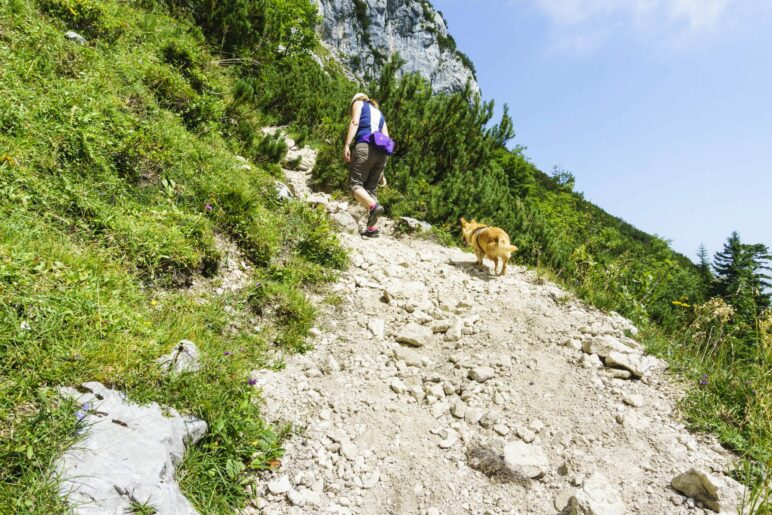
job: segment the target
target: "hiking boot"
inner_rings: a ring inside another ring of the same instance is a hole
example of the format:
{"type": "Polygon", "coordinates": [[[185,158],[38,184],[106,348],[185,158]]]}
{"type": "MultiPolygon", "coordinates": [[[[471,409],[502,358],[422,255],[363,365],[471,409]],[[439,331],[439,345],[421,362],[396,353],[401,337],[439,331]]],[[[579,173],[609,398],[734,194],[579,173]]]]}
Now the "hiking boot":
{"type": "Polygon", "coordinates": [[[367,227],[373,227],[376,223],[378,219],[384,212],[384,208],[380,204],[376,204],[373,208],[369,209],[369,213],[367,223],[367,227]]]}
{"type": "Polygon", "coordinates": [[[376,228],[369,229],[369,228],[359,233],[361,236],[371,238],[378,238],[379,236],[379,230],[376,228]]]}

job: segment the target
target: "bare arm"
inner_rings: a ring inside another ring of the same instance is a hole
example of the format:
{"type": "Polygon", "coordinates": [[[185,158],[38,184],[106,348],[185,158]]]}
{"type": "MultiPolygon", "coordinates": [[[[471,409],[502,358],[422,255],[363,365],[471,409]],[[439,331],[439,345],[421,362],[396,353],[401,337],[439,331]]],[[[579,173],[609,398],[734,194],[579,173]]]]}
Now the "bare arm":
{"type": "Polygon", "coordinates": [[[362,101],[358,101],[353,104],[351,120],[348,128],[345,145],[344,146],[344,159],[346,162],[350,162],[350,146],[355,136],[358,129],[363,103],[362,101]]]}
{"type": "Polygon", "coordinates": [[[381,132],[386,136],[390,138],[388,128],[386,123],[384,121],[384,124],[381,132]]]}

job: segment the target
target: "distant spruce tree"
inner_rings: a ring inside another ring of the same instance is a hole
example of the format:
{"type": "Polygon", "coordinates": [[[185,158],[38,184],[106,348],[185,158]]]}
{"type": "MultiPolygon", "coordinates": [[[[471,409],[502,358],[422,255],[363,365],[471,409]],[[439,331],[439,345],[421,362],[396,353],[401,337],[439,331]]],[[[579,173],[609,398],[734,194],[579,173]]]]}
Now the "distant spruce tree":
{"type": "Polygon", "coordinates": [[[701,284],[701,289],[705,297],[711,289],[715,280],[715,276],[712,270],[711,264],[708,252],[704,244],[700,244],[697,251],[697,255],[698,261],[697,266],[701,284]]]}
{"type": "Polygon", "coordinates": [[[752,330],[761,312],[770,306],[770,294],[769,290],[772,285],[772,277],[768,274],[772,258],[766,245],[760,244],[746,244],[742,243],[738,234],[735,230],[729,237],[722,250],[714,255],[713,267],[716,277],[712,284],[711,293],[724,299],[736,310],[736,322],[744,325],[747,329],[752,330]]]}

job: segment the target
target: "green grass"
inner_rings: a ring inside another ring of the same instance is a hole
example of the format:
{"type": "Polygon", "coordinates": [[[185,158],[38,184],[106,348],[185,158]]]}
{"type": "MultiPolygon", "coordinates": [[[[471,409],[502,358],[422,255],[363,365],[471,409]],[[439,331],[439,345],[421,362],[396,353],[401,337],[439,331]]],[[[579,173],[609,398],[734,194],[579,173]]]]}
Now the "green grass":
{"type": "MultiPolygon", "coordinates": [[[[75,437],[77,407],[57,396],[56,387],[94,380],[124,391],[136,402],[156,401],[207,420],[211,430],[187,454],[178,475],[183,491],[202,513],[229,513],[246,500],[244,485],[281,455],[282,433],[262,422],[256,390],[247,383],[251,369],[276,366],[273,349],[304,350],[315,312],[303,292],[332,279],[347,260],[324,214],[297,203],[278,203],[274,188],[277,156],[283,151],[279,143],[255,135],[263,115],[238,107],[232,93],[238,80],[228,70],[217,67],[196,27],[156,12],[135,8],[118,1],[64,0],[0,0],[0,445],[0,513],[65,513],[52,473],[54,462],[75,437]],[[244,292],[197,301],[185,289],[195,276],[216,276],[220,256],[216,234],[233,239],[257,270],[244,292]],[[194,340],[203,353],[200,372],[166,377],[153,362],[183,338],[194,340]],[[82,46],[63,38],[63,32],[77,29],[89,42],[82,46]],[[237,154],[254,159],[247,170],[237,154]]],[[[135,513],[148,513],[153,500],[137,500],[135,513]]]]}
{"type": "Polygon", "coordinates": [[[675,339],[652,326],[643,331],[641,338],[650,352],[667,359],[678,379],[685,381],[686,393],[679,405],[682,416],[692,430],[714,434],[719,438],[723,446],[738,453],[742,459],[732,474],[737,480],[752,487],[743,513],[772,514],[772,494],[769,475],[772,470],[772,322],[767,322],[762,347],[754,360],[731,360],[731,334],[707,343],[699,330],[688,330],[675,339]]]}

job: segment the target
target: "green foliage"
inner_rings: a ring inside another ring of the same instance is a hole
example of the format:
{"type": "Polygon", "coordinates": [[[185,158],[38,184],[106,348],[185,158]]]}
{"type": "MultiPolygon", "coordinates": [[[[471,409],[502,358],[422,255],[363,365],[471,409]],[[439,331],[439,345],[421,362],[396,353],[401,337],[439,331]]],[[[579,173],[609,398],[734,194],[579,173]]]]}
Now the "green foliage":
{"type": "Polygon", "coordinates": [[[715,254],[713,267],[715,271],[716,277],[712,285],[711,293],[726,300],[734,308],[736,315],[735,321],[739,325],[744,325],[744,332],[755,333],[754,323],[764,310],[770,307],[770,294],[768,290],[772,287],[771,278],[766,272],[772,269],[770,265],[772,258],[767,247],[762,244],[743,244],[740,240],[739,234],[735,231],[729,237],[722,251],[715,254]]]}
{"type": "MultiPolygon", "coordinates": [[[[334,278],[347,259],[324,215],[298,203],[279,203],[269,168],[286,149],[274,138],[263,140],[250,76],[213,65],[198,28],[163,14],[116,1],[41,0],[37,2],[12,2],[0,11],[0,178],[0,470],[0,513],[62,513],[68,511],[59,497],[52,464],[75,438],[75,408],[55,394],[55,387],[95,380],[116,387],[138,402],[156,401],[207,420],[211,431],[187,453],[178,475],[184,491],[202,513],[226,513],[242,507],[254,471],[267,469],[280,454],[281,434],[261,421],[257,392],[248,382],[250,370],[272,364],[267,353],[274,341],[293,349],[307,348],[303,338],[315,315],[304,290],[334,278]],[[245,292],[221,297],[194,298],[184,287],[194,280],[215,276],[220,259],[219,240],[230,238],[256,269],[256,275],[274,286],[269,295],[275,302],[258,321],[245,292]],[[182,338],[195,340],[202,352],[202,370],[196,374],[165,376],[151,363],[182,338]],[[81,46],[62,37],[62,28],[81,30],[90,42],[81,46]],[[253,330],[259,321],[272,328],[264,334],[253,330]],[[236,154],[254,158],[252,165],[237,159],[236,154]]],[[[312,10],[302,2],[261,2],[269,17],[262,36],[285,39],[248,42],[254,56],[295,38],[288,16],[312,10]]],[[[145,512],[151,507],[137,503],[134,511],[145,512]]]]}
{"type": "Polygon", "coordinates": [[[108,7],[96,0],[39,0],[40,9],[45,13],[57,17],[65,24],[68,29],[79,31],[86,37],[101,38],[113,41],[122,31],[121,25],[117,18],[108,13],[108,7]]]}
{"type": "Polygon", "coordinates": [[[314,30],[317,13],[315,5],[305,0],[235,0],[227,2],[219,2],[212,0],[145,0],[146,5],[156,3],[165,5],[173,12],[190,15],[201,28],[206,36],[223,52],[258,58],[263,57],[268,58],[278,53],[289,55],[315,47],[317,43],[314,30]]]}

